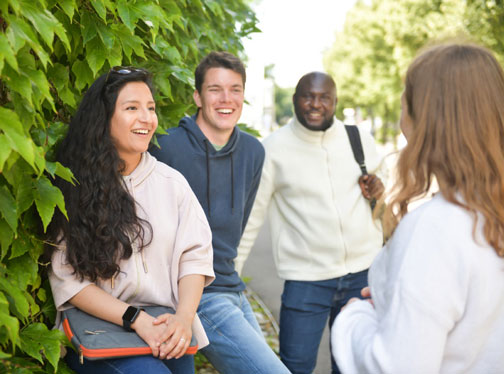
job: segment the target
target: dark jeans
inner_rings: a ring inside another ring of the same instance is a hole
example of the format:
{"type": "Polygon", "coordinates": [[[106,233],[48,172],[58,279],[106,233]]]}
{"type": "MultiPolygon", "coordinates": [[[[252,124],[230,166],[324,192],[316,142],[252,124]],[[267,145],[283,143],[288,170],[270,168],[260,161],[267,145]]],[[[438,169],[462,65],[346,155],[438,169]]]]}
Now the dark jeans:
{"type": "Polygon", "coordinates": [[[85,359],[82,365],[79,362],[79,358],[76,352],[69,348],[64,360],[71,369],[80,374],[172,374],[194,374],[194,357],[191,355],[185,355],[179,359],[161,360],[149,355],[124,358],[91,361],[85,359]]]}
{"type": "MultiPolygon", "coordinates": [[[[315,368],[318,350],[325,325],[329,319],[329,326],[331,327],[337,314],[351,297],[361,297],[360,292],[362,288],[367,286],[367,270],[356,273],[352,273],[338,278],[321,281],[285,281],[280,316],[280,356],[283,362],[293,374],[311,374],[315,368]]],[[[332,374],[338,374],[339,371],[332,357],[332,374]]]]}

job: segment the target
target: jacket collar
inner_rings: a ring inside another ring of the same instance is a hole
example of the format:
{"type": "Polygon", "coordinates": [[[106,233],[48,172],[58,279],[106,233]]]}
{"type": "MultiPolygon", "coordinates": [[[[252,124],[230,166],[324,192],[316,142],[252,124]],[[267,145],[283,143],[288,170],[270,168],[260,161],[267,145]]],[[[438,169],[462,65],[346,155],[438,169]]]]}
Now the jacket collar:
{"type": "Polygon", "coordinates": [[[293,131],[295,135],[301,139],[310,143],[319,144],[326,138],[329,136],[333,136],[344,130],[344,124],[335,117],[333,124],[329,128],[324,131],[316,131],[310,130],[303,126],[299,121],[295,114],[291,122],[291,126],[293,131]]]}

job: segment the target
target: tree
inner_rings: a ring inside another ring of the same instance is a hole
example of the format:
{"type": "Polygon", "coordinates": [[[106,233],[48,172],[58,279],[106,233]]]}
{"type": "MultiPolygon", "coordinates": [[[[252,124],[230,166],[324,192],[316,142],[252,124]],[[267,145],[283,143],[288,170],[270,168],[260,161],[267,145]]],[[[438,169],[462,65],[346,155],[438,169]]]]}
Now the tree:
{"type": "Polygon", "coordinates": [[[75,111],[82,94],[98,75],[117,65],[133,65],[148,68],[154,75],[159,122],[165,128],[176,123],[179,118],[191,108],[194,68],[204,54],[212,50],[226,50],[238,54],[242,49],[240,39],[256,31],[256,18],[245,0],[1,0],[0,5],[0,299],[0,372],[21,373],[69,372],[65,365],[59,365],[60,347],[66,340],[60,332],[47,329],[53,324],[55,313],[50,291],[43,275],[46,264],[38,263],[44,247],[43,235],[57,208],[66,215],[63,195],[51,182],[55,176],[75,182],[71,172],[53,159],[54,149],[66,131],[69,120],[75,111]]]}
{"type": "Polygon", "coordinates": [[[398,131],[397,124],[400,111],[400,96],[403,89],[402,80],[409,64],[419,49],[432,41],[455,36],[464,31],[464,18],[465,2],[461,0],[374,0],[372,1],[358,1],[354,8],[348,13],[343,31],[337,34],[334,45],[326,54],[324,62],[326,69],[335,77],[338,87],[339,111],[346,107],[361,107],[368,116],[380,116],[384,122],[379,139],[384,142],[398,131]]]}

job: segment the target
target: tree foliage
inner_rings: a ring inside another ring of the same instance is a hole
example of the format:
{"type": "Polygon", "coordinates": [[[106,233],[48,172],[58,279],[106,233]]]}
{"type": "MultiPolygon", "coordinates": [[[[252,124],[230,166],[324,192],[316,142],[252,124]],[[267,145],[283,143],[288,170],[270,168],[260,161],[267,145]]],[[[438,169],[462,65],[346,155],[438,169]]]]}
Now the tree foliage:
{"type": "Polygon", "coordinates": [[[0,296],[0,372],[21,373],[68,372],[67,368],[59,363],[60,346],[66,340],[59,331],[49,330],[54,320],[55,312],[49,289],[42,273],[47,264],[40,264],[39,259],[43,251],[43,235],[57,208],[66,215],[63,195],[51,182],[55,175],[73,182],[72,172],[53,160],[54,148],[62,137],[84,91],[98,75],[117,65],[143,66],[154,74],[159,122],[165,128],[177,123],[179,118],[191,108],[194,67],[209,50],[225,50],[238,54],[242,48],[240,39],[256,30],[256,17],[244,0],[0,0],[0,296]]]}
{"type": "Polygon", "coordinates": [[[382,118],[384,124],[380,138],[385,141],[398,130],[396,125],[400,114],[400,96],[403,89],[402,81],[410,62],[421,48],[434,42],[457,37],[472,35],[472,40],[486,45],[498,53],[504,53],[504,10],[501,0],[380,0],[364,1],[360,0],[347,15],[343,31],[337,34],[333,46],[325,56],[324,63],[326,68],[334,77],[338,85],[339,111],[346,107],[361,107],[366,115],[373,117],[378,116],[382,118]]]}

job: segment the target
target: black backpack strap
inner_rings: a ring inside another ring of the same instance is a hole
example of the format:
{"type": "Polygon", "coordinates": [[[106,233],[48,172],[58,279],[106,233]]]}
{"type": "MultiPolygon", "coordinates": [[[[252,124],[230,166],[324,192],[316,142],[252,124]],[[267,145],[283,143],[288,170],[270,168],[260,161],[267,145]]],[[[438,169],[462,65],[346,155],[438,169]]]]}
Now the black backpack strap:
{"type": "Polygon", "coordinates": [[[368,174],[365,163],[365,159],[362,145],[359,131],[356,126],[348,125],[344,125],[347,132],[352,149],[354,157],[361,170],[363,176],[364,175],[368,174]]]}
{"type": "MultiPolygon", "coordinates": [[[[367,169],[365,163],[365,159],[362,145],[359,131],[357,127],[352,125],[345,125],[346,132],[347,132],[353,153],[355,159],[361,170],[362,175],[368,175],[367,169]]],[[[373,211],[376,204],[376,200],[372,199],[370,202],[371,208],[373,211]]]]}

